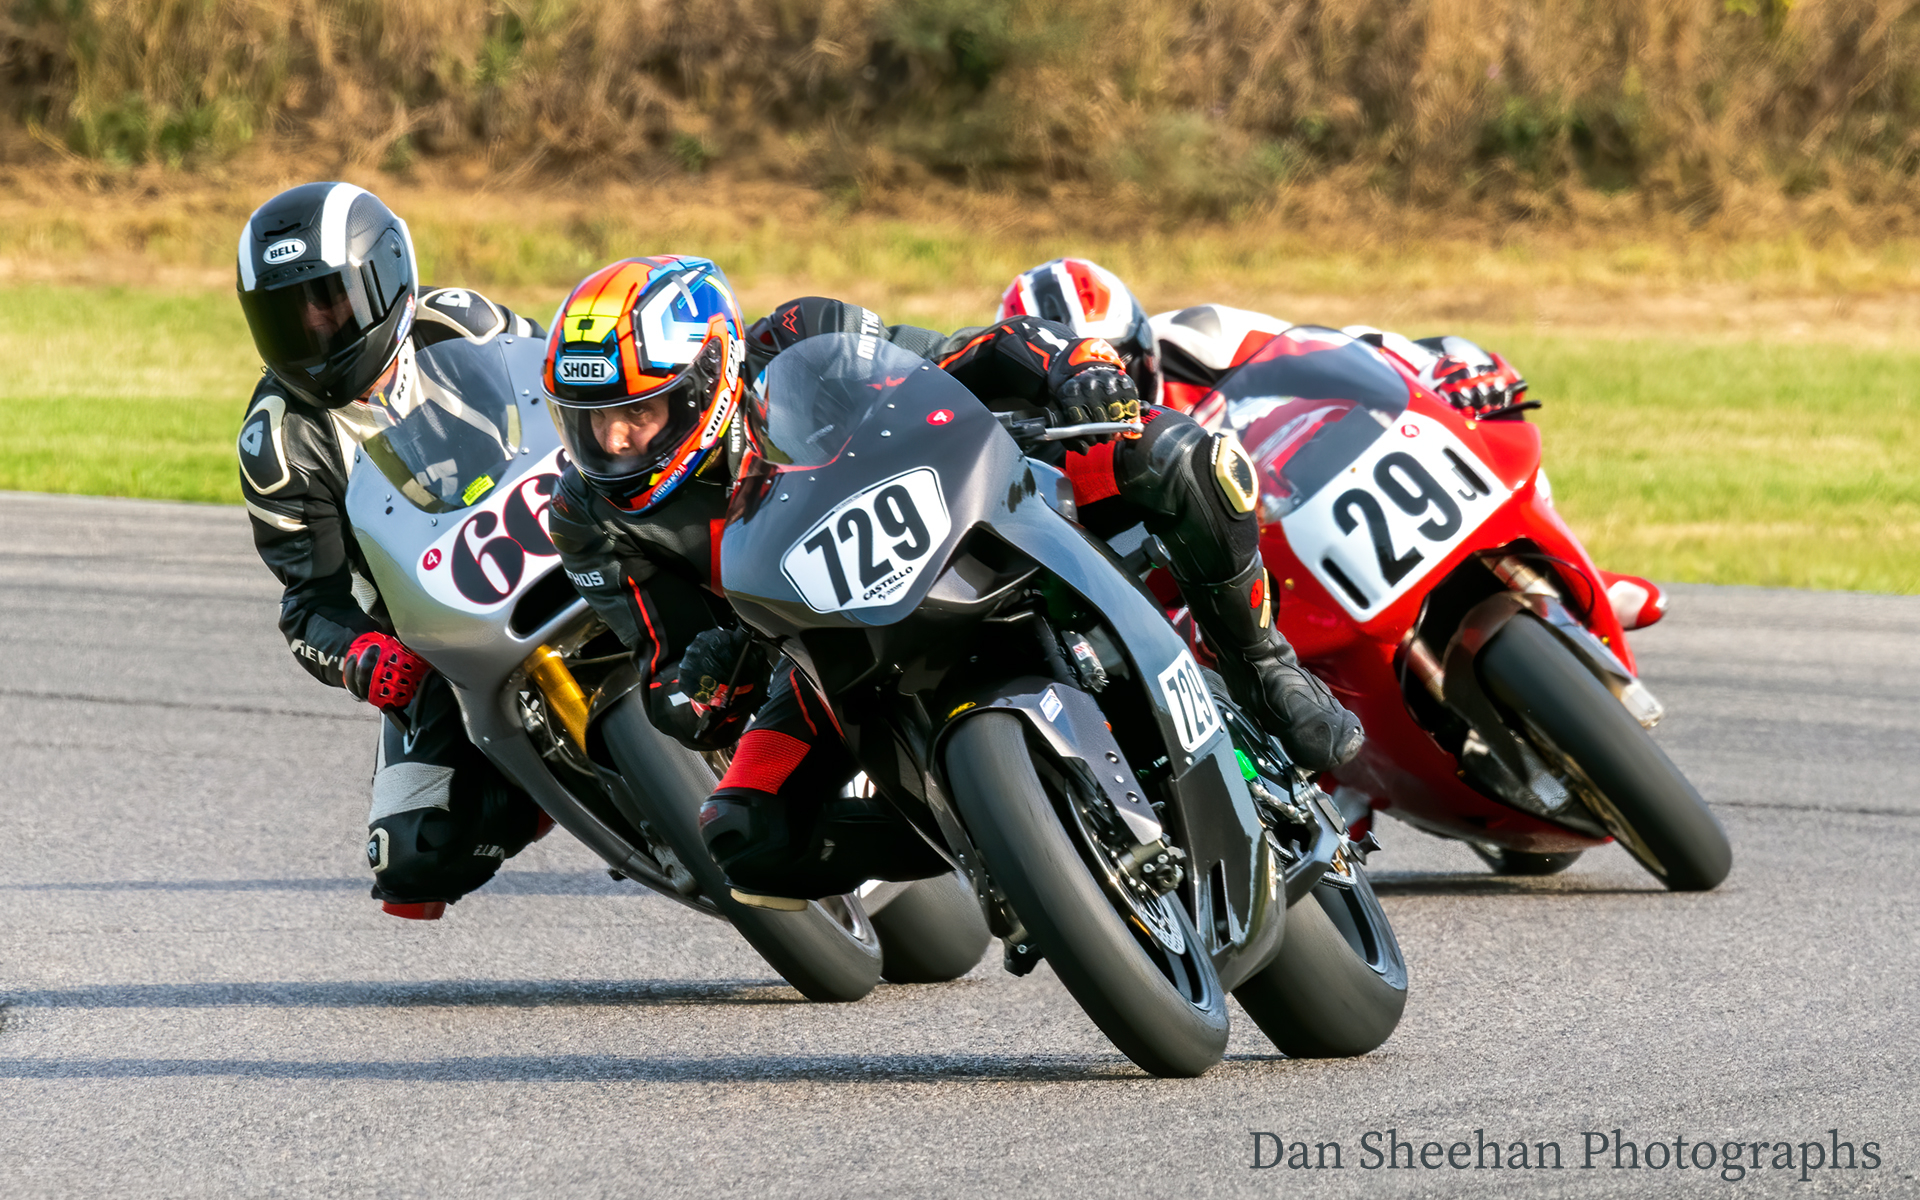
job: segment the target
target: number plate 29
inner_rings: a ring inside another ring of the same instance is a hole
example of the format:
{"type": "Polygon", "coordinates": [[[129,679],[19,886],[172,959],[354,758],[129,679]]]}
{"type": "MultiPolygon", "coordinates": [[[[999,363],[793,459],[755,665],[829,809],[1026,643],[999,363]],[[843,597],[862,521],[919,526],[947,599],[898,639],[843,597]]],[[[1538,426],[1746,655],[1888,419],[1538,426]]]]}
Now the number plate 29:
{"type": "Polygon", "coordinates": [[[782,572],[813,611],[822,613],[883,606],[895,601],[913,582],[951,531],[952,523],[935,470],[922,467],[882,481],[839,503],[785,553],[781,561],[782,572]]]}
{"type": "Polygon", "coordinates": [[[1290,547],[1337,601],[1357,620],[1367,621],[1408,591],[1507,501],[1512,491],[1461,441],[1436,420],[1407,411],[1343,472],[1281,520],[1290,547]]]}

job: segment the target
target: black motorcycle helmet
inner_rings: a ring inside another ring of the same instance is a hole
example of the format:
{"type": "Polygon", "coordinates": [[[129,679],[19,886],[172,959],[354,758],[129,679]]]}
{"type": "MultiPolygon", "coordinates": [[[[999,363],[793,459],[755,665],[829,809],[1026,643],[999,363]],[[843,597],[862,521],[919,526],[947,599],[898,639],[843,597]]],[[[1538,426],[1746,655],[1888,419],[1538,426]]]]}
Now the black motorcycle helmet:
{"type": "Polygon", "coordinates": [[[340,407],[358,397],[374,384],[391,363],[412,326],[419,278],[413,245],[406,224],[369,192],[348,183],[305,184],[281,193],[255,211],[240,234],[237,258],[237,293],[261,358],[280,383],[302,400],[324,408],[340,407]]]}

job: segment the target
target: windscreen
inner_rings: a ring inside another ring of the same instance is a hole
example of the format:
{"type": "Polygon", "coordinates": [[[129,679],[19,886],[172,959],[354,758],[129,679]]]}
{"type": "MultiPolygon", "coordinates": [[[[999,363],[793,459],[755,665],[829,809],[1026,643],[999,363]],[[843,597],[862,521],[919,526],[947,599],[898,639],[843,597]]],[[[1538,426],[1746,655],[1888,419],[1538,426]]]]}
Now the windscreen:
{"type": "Polygon", "coordinates": [[[838,333],[809,338],[779,353],[762,373],[747,404],[749,425],[761,454],[774,464],[791,467],[821,466],[833,461],[844,449],[860,421],[889,391],[902,385],[912,373],[930,365],[924,359],[871,334],[838,333]]]}
{"type": "Polygon", "coordinates": [[[419,374],[413,399],[395,423],[365,443],[370,457],[390,482],[415,506],[435,514],[469,507],[491,491],[503,477],[520,448],[520,421],[506,359],[498,346],[453,339],[422,349],[416,360],[419,374]]]}
{"type": "Polygon", "coordinates": [[[1338,331],[1299,325],[1280,334],[1221,382],[1217,390],[1226,403],[1226,417],[1262,470],[1267,519],[1284,515],[1327,483],[1384,433],[1409,406],[1409,384],[1375,349],[1338,331]]]}

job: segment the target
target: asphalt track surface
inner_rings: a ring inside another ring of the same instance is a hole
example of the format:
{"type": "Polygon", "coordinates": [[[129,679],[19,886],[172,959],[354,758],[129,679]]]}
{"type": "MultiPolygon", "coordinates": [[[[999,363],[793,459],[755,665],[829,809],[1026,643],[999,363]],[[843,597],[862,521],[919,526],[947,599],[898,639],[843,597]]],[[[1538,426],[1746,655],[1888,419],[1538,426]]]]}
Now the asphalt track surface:
{"type": "Polygon", "coordinates": [[[1387,821],[1376,878],[1411,965],[1412,995],[1402,1027],[1380,1051],[1356,1061],[1286,1061],[1242,1017],[1225,1062],[1199,1081],[1153,1081],[1114,1052],[1045,968],[1016,980],[991,959],[955,984],[883,988],[854,1006],[807,1005],[725,928],[608,876],[564,834],[534,846],[436,925],[381,916],[360,865],[374,717],[297,669],[274,628],[277,590],[253,555],[239,509],[0,494],[0,831],[0,1196],[909,1196],[1920,1195],[1916,909],[1920,881],[1920,598],[1679,587],[1668,621],[1634,638],[1650,683],[1672,713],[1658,735],[1730,828],[1737,865],[1714,894],[1669,896],[1613,846],[1546,880],[1494,880],[1467,851],[1387,821]],[[1708,1168],[1613,1168],[1611,1147],[1584,1170],[1585,1132],[1637,1142],[1736,1143],[1766,1164],[1734,1184],[1708,1168]],[[1340,1169],[1253,1168],[1257,1132],[1343,1147],[1340,1169]],[[1833,1141],[1877,1144],[1881,1166],[1800,1171],[1801,1144],[1833,1141]],[[1366,1137],[1391,1129],[1439,1165],[1367,1169],[1366,1137]],[[1445,1156],[1478,1130],[1510,1151],[1507,1167],[1455,1169],[1445,1156]],[[1559,1143],[1563,1169],[1513,1170],[1512,1142],[1559,1143]]]}

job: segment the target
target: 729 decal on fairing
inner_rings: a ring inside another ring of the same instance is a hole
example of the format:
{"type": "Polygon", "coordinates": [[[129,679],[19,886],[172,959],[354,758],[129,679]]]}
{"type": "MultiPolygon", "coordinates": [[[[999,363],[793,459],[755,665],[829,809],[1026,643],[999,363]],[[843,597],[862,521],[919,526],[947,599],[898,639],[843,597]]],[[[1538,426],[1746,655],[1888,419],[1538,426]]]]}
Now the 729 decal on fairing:
{"type": "Polygon", "coordinates": [[[782,572],[812,610],[821,613],[883,606],[896,600],[951,531],[952,523],[935,470],[923,467],[897,475],[842,501],[782,555],[782,572]]]}

